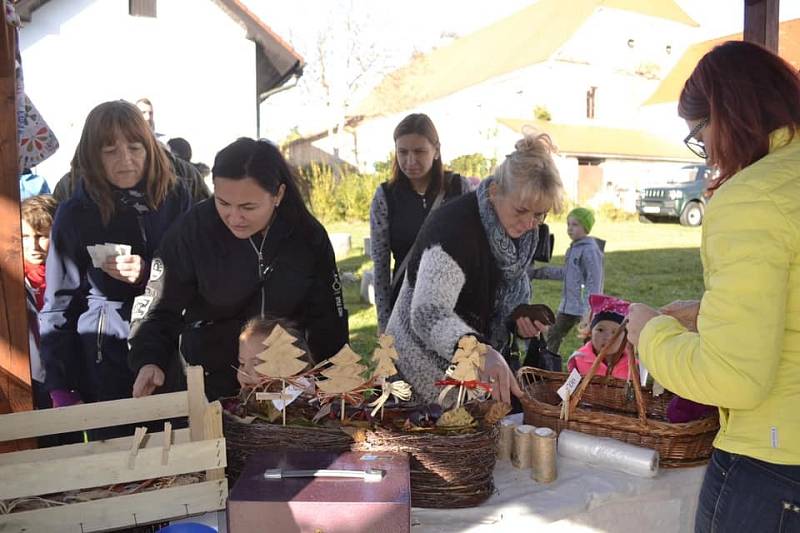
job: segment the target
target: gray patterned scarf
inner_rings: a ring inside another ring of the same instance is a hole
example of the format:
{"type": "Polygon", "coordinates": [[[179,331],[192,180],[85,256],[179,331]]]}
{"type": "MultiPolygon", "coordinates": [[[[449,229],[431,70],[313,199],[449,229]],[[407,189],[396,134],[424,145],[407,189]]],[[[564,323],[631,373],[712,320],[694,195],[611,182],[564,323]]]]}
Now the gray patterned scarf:
{"type": "Polygon", "coordinates": [[[505,323],[518,304],[529,303],[531,296],[531,287],[525,268],[530,264],[537,245],[538,231],[525,232],[519,239],[512,239],[506,232],[499,220],[489,198],[489,186],[495,178],[491,177],[481,182],[476,192],[478,201],[479,213],[490,247],[492,254],[501,273],[501,278],[497,288],[489,332],[490,343],[500,351],[508,341],[509,333],[505,323]]]}

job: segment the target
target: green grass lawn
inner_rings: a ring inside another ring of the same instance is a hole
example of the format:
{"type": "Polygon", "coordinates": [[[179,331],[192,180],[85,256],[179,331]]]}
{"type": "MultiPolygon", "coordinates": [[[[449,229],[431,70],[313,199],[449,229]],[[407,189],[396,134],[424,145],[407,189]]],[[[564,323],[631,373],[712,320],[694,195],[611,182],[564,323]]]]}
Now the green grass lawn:
{"type": "MultiPolygon", "coordinates": [[[[630,300],[660,306],[677,299],[698,299],[703,291],[702,270],[699,253],[700,228],[684,228],[676,224],[644,224],[637,222],[612,222],[599,220],[592,234],[606,241],[605,252],[605,293],[630,300]]],[[[376,337],[376,316],[374,308],[359,299],[359,282],[345,283],[345,301],[350,314],[351,344],[358,353],[366,353],[374,348],[376,337]]],[[[372,268],[371,261],[364,254],[363,241],[369,234],[369,223],[335,223],[326,226],[329,232],[346,232],[351,234],[353,247],[347,257],[338,259],[339,272],[352,272],[360,279],[362,271],[372,268]]],[[[561,292],[561,281],[536,280],[533,285],[533,302],[548,304],[554,311],[558,308],[561,292]]],[[[551,222],[550,228],[557,238],[552,265],[561,265],[569,243],[564,222],[551,222]]],[[[561,354],[568,355],[582,343],[571,333],[562,343],[561,354]]]]}

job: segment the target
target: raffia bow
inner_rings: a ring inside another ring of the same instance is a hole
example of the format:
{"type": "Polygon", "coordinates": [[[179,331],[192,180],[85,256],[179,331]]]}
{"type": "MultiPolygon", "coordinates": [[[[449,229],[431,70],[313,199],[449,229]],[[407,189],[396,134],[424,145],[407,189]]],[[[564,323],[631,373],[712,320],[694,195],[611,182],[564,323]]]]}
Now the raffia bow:
{"type": "Polygon", "coordinates": [[[374,401],[366,405],[369,407],[374,407],[370,414],[373,418],[378,411],[382,408],[390,396],[394,396],[397,401],[406,401],[410,400],[412,392],[409,384],[403,381],[398,381],[388,382],[381,378],[380,386],[381,384],[382,391],[381,395],[374,401]]]}

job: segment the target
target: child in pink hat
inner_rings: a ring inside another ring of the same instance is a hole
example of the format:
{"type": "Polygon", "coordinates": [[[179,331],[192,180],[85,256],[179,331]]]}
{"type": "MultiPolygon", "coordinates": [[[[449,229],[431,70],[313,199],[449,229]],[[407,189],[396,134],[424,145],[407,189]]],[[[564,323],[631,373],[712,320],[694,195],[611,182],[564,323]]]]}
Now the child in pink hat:
{"type": "MultiPolygon", "coordinates": [[[[590,335],[589,341],[572,354],[568,360],[567,365],[568,372],[577,369],[580,374],[584,376],[588,372],[601,350],[611,339],[628,313],[629,302],[614,297],[592,293],[589,297],[589,305],[591,314],[590,335]]],[[[609,375],[609,365],[611,368],[610,375],[626,381],[629,377],[629,345],[619,354],[619,350],[622,339],[621,337],[610,350],[605,360],[599,364],[595,375],[609,375]]]]}
{"type": "MultiPolygon", "coordinates": [[[[627,315],[630,303],[624,300],[609,296],[592,293],[589,297],[589,305],[591,313],[590,340],[571,355],[567,363],[568,372],[576,368],[581,375],[586,375],[600,352],[611,339],[627,315]]],[[[674,423],[688,422],[702,418],[714,412],[716,408],[691,401],[675,395],[667,406],[666,415],[668,421],[674,423]]],[[[628,344],[619,356],[621,337],[608,353],[605,360],[598,365],[595,375],[608,375],[608,364],[612,366],[610,374],[614,377],[625,380],[633,377],[629,375],[629,354],[632,345],[628,344]]]]}

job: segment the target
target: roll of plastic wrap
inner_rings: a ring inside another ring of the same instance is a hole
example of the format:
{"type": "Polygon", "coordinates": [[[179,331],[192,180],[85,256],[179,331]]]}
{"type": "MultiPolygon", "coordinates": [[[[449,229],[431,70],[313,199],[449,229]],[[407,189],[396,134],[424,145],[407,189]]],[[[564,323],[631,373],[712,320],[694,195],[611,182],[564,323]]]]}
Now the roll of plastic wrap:
{"type": "Polygon", "coordinates": [[[658,474],[659,459],[658,452],[619,441],[615,439],[592,436],[568,430],[562,430],[558,438],[558,453],[562,456],[578,460],[600,467],[614,470],[641,477],[654,477],[658,474]]]}
{"type": "Polygon", "coordinates": [[[511,457],[512,465],[517,468],[526,469],[531,467],[532,441],[532,432],[536,429],[534,426],[522,424],[516,427],[514,431],[512,454],[511,457]]]}
{"type": "Polygon", "coordinates": [[[536,429],[532,435],[532,461],[533,465],[532,474],[532,478],[541,483],[549,483],[555,481],[557,474],[556,460],[557,436],[554,430],[544,427],[536,429]]]}
{"type": "Polygon", "coordinates": [[[497,458],[500,460],[510,460],[512,454],[513,444],[513,437],[514,431],[517,425],[513,420],[506,419],[502,419],[499,424],[499,434],[497,452],[497,458]]]}

